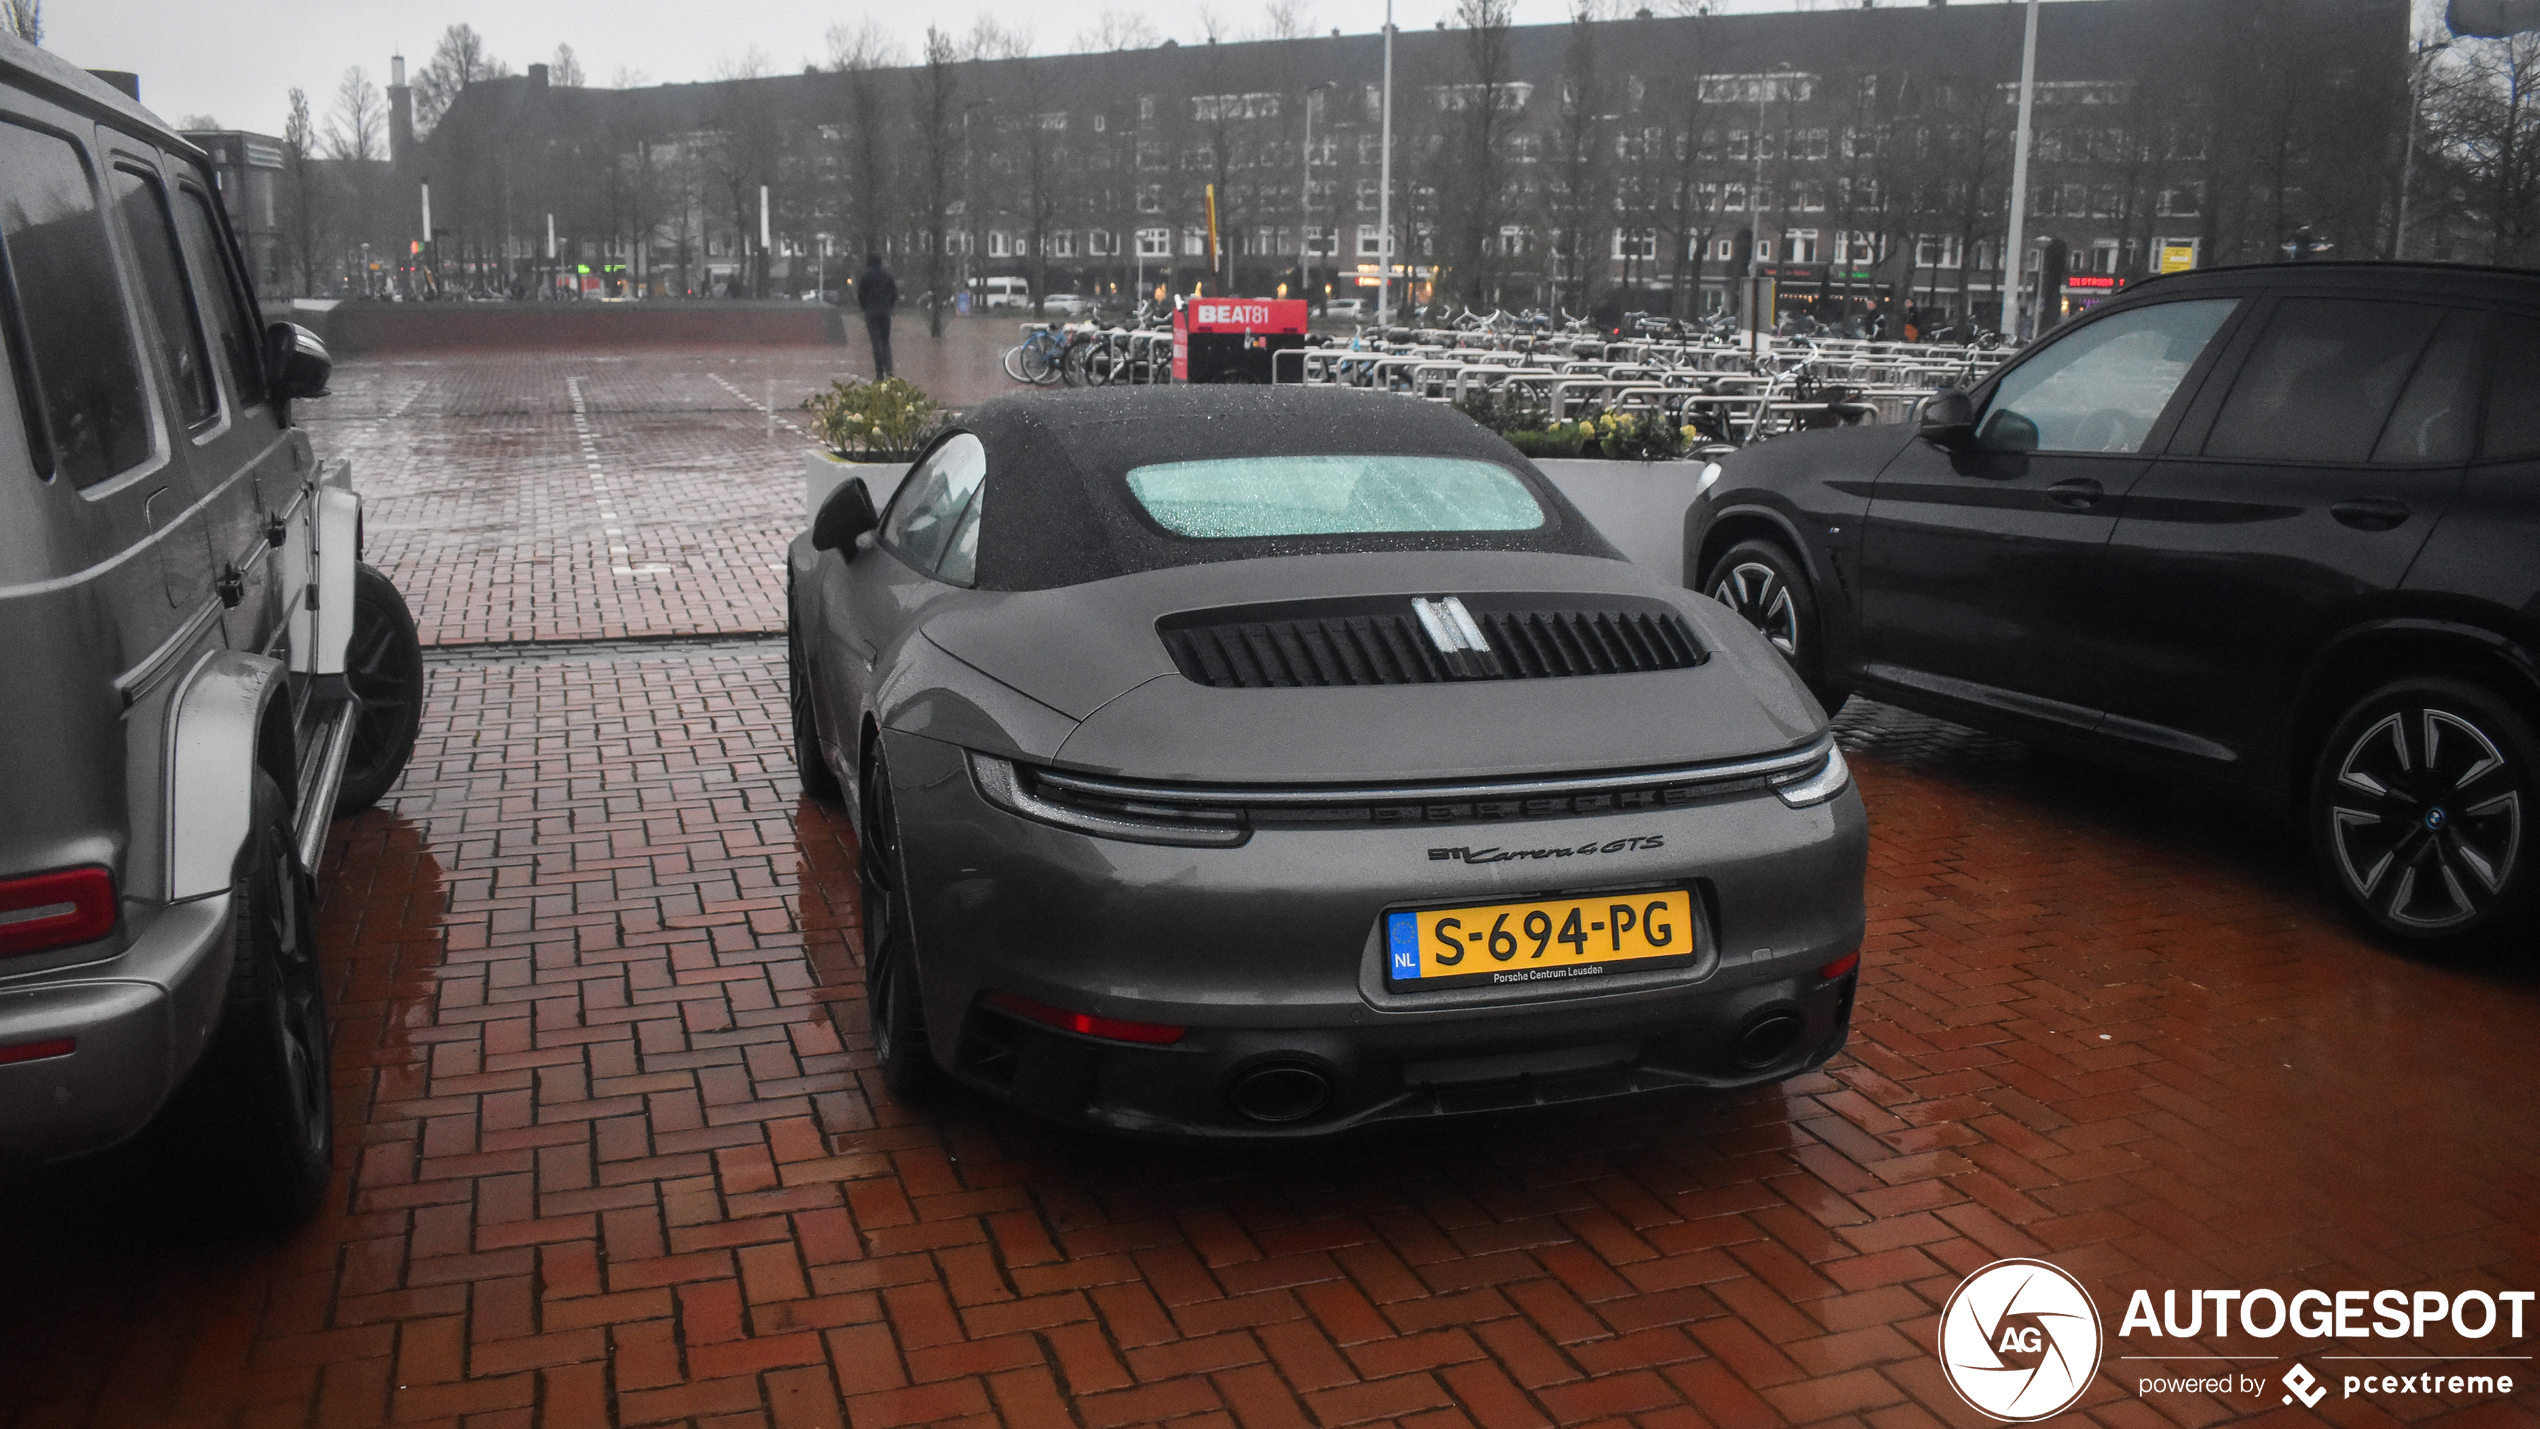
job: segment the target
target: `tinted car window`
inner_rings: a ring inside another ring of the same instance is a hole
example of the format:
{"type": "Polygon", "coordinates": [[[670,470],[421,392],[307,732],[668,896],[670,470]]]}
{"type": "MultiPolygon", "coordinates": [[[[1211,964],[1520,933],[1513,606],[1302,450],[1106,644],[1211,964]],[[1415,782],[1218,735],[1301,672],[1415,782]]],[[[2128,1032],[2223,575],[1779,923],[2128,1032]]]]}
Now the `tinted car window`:
{"type": "Polygon", "coordinates": [[[2493,458],[2540,456],[2540,402],[2533,395],[2540,392],[2540,320],[2515,316],[2504,320],[2489,371],[2485,429],[2480,446],[2482,456],[2493,458]]]}
{"type": "Polygon", "coordinates": [[[2006,374],[1996,391],[1983,427],[1983,443],[1996,449],[2128,453],[2139,451],[2178,387],[2236,305],[2235,299],[2211,299],[2153,305],[2103,318],[2056,342],[2006,374]]]}
{"type": "Polygon", "coordinates": [[[2346,299],[2290,298],[2279,303],[2234,384],[2204,448],[2207,456],[2357,464],[2368,459],[2441,311],[2425,305],[2346,299]]]}
{"type": "Polygon", "coordinates": [[[180,186],[177,207],[178,225],[194,286],[242,406],[253,407],[264,401],[264,377],[259,345],[260,330],[251,308],[205,191],[187,183],[180,186]]]}
{"type": "Polygon", "coordinates": [[[2475,367],[2485,323],[2480,315],[2455,310],[2445,318],[2443,326],[2419,363],[2384,428],[2372,458],[2376,463],[2404,464],[2462,461],[2469,455],[2479,389],[2475,367]]]}
{"type": "Polygon", "coordinates": [[[88,170],[76,148],[59,137],[0,120],[0,249],[7,261],[9,333],[37,471],[87,487],[138,465],[153,451],[147,404],[127,310],[88,170]]]}
{"type": "Polygon", "coordinates": [[[884,525],[880,541],[920,571],[934,573],[945,556],[956,527],[980,486],[986,471],[986,449],[977,437],[961,432],[948,439],[906,477],[884,525]]]}
{"type": "Polygon", "coordinates": [[[1545,512],[1524,483],[1503,466],[1471,458],[1395,454],[1235,457],[1140,466],[1126,472],[1127,487],[1146,514],[1175,535],[1214,539],[1340,534],[1534,530],[1545,524],[1545,512]]]}
{"type": "Polygon", "coordinates": [[[156,176],[119,164],[112,170],[111,187],[131,244],[144,295],[154,319],[161,355],[173,383],[178,409],[188,424],[214,416],[218,407],[217,387],[186,277],[181,265],[166,195],[156,176]]]}

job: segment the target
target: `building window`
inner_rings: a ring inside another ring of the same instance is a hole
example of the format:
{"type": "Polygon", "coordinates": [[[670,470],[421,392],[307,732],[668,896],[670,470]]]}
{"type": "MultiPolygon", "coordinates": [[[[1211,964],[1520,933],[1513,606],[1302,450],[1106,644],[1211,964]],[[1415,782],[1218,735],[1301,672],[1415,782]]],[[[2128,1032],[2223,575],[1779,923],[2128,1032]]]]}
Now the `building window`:
{"type": "Polygon", "coordinates": [[[1657,257],[1657,237],[1655,229],[1616,229],[1612,242],[1612,257],[1625,260],[1651,260],[1657,257]]]}
{"type": "Polygon", "coordinates": [[[1075,257],[1077,252],[1077,233],[1072,230],[1062,230],[1047,235],[1047,251],[1049,256],[1062,257],[1075,257]]]}
{"type": "Polygon", "coordinates": [[[1794,229],[1786,231],[1784,236],[1790,260],[1794,262],[1813,263],[1819,261],[1818,231],[1814,229],[1794,229]]]}
{"type": "Polygon", "coordinates": [[[1183,252],[1185,256],[1205,257],[1207,252],[1205,231],[1197,227],[1190,227],[1183,230],[1183,252]]]}
{"type": "Polygon", "coordinates": [[[1720,238],[1715,241],[1713,255],[1715,259],[1725,262],[1735,260],[1735,241],[1730,238],[1720,238]]]}
{"type": "Polygon", "coordinates": [[[989,232],[989,256],[1001,258],[1012,256],[1009,237],[1003,230],[989,232]]]}
{"type": "Polygon", "coordinates": [[[1378,225],[1363,224],[1358,227],[1358,254],[1362,257],[1383,257],[1383,246],[1378,225]]]}
{"type": "Polygon", "coordinates": [[[1102,257],[1114,257],[1118,255],[1117,236],[1106,230],[1091,230],[1087,236],[1087,252],[1089,256],[1102,257]]]}
{"type": "Polygon", "coordinates": [[[1500,230],[1500,251],[1506,256],[1523,256],[1528,250],[1528,243],[1525,229],[1518,225],[1503,225],[1500,230]]]}
{"type": "Polygon", "coordinates": [[[1162,227],[1141,228],[1137,234],[1138,253],[1141,257],[1162,258],[1169,256],[1170,240],[1170,230],[1162,227]]]}

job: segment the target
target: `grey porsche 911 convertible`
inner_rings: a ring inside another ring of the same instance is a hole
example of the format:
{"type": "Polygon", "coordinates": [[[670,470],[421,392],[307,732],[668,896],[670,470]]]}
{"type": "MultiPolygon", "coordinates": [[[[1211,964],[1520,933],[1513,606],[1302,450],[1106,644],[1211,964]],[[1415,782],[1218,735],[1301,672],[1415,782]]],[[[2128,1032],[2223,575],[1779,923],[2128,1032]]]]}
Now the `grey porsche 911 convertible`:
{"type": "Polygon", "coordinates": [[[1395,1119],[1589,1100],[1668,1087],[1733,1087],[1787,1078],[1833,1057],[1847,1036],[1864,925],[1865,814],[1821,709],[1773,648],[1730,610],[1628,564],[1533,464],[1452,409],[1398,396],[1323,388],[1177,388],[1027,395],[983,403],[928,449],[878,511],[862,479],[841,485],[790,549],[790,697],[805,792],[852,801],[858,838],[868,1000],[879,1070],[893,1093],[914,1094],[946,1077],[1065,1122],[1158,1137],[1306,1136],[1395,1119]]]}

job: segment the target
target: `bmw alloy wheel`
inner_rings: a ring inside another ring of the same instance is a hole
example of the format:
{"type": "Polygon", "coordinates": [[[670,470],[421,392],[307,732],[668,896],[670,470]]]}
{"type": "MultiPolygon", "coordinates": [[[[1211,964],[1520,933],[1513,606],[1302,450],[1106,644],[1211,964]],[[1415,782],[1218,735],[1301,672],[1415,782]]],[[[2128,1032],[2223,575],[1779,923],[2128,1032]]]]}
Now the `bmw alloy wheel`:
{"type": "Polygon", "coordinates": [[[1796,606],[1781,573],[1761,561],[1744,560],[1717,570],[1711,596],[1737,613],[1761,632],[1787,659],[1797,660],[1799,647],[1799,624],[1796,606]]]}
{"type": "Polygon", "coordinates": [[[2518,899],[2528,773],[2513,746],[2519,743],[2480,702],[2441,697],[2441,684],[2411,688],[2407,698],[2367,700],[2332,739],[2317,796],[2324,806],[2319,827],[2330,863],[2344,890],[2376,923],[2403,936],[2431,937],[2467,931],[2509,898],[2518,899]]]}

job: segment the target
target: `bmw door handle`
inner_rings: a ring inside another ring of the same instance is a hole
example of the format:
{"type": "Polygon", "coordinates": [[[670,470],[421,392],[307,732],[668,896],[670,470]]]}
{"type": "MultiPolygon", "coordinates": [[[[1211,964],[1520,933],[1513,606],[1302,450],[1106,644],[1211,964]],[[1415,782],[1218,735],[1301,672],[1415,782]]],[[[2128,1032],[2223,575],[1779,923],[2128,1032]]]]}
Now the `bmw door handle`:
{"type": "Polygon", "coordinates": [[[2342,524],[2364,531],[2385,531],[2401,525],[2411,514],[2411,508],[2401,501],[2387,498],[2360,498],[2335,504],[2330,508],[2332,516],[2342,524]]]}
{"type": "Polygon", "coordinates": [[[2098,503],[2104,495],[2104,489],[2098,481],[2088,478],[2073,478],[2054,483],[2047,488],[2048,497],[2058,505],[2074,509],[2086,509],[2098,503]]]}

